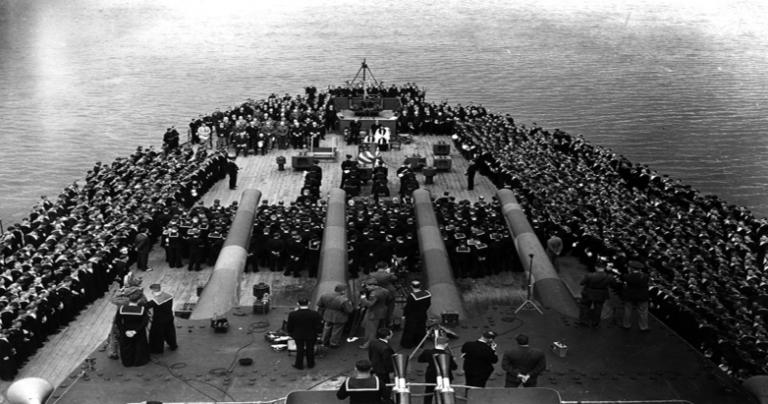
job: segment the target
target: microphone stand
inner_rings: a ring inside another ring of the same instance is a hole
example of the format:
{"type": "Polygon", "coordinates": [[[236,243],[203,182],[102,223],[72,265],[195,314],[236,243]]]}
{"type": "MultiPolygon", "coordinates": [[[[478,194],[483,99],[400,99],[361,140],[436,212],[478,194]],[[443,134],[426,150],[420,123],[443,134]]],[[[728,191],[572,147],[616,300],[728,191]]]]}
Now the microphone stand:
{"type": "Polygon", "coordinates": [[[522,310],[534,310],[540,313],[538,314],[543,314],[542,310],[532,298],[533,291],[533,287],[532,270],[534,254],[529,254],[530,259],[528,273],[528,282],[527,289],[526,298],[518,308],[513,312],[516,314],[522,310]]]}

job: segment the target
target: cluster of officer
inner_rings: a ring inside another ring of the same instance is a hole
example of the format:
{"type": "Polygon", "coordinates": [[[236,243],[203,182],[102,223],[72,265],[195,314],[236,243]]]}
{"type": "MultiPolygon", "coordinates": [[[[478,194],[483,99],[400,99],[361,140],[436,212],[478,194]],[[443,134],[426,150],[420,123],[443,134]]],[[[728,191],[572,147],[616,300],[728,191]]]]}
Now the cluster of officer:
{"type": "MultiPolygon", "coordinates": [[[[705,195],[678,180],[659,174],[647,166],[635,164],[605,148],[592,145],[580,136],[572,136],[560,130],[549,131],[535,125],[529,129],[506,116],[486,115],[458,122],[453,138],[457,148],[478,165],[478,172],[488,177],[496,186],[514,189],[541,240],[554,235],[563,241],[564,252],[580,257],[592,271],[598,268],[621,275],[628,273],[630,261],[639,261],[650,278],[650,307],[655,314],[727,373],[738,378],[765,373],[768,360],[768,276],[765,271],[768,246],[768,220],[755,218],[746,208],[729,204],[713,195],[705,195]]],[[[585,317],[585,323],[595,326],[595,321],[585,317]]]]}
{"type": "Polygon", "coordinates": [[[273,94],[262,100],[252,100],[224,111],[218,109],[209,115],[196,117],[190,121],[188,131],[191,144],[199,144],[218,149],[224,149],[232,145],[238,156],[241,152],[246,156],[251,151],[262,155],[274,149],[284,150],[289,148],[300,149],[309,147],[311,142],[317,148],[320,140],[324,139],[327,129],[335,127],[337,118],[333,111],[328,94],[307,88],[304,95],[293,97],[288,95],[280,96],[273,94]]]}
{"type": "Polygon", "coordinates": [[[405,96],[400,99],[402,107],[396,112],[398,133],[409,133],[413,135],[425,134],[450,135],[456,131],[455,126],[469,120],[488,115],[485,108],[479,105],[462,106],[461,104],[452,106],[444,102],[438,104],[425,102],[423,96],[411,98],[405,96]]]}
{"type": "Polygon", "coordinates": [[[210,207],[203,206],[202,201],[187,211],[173,216],[161,232],[160,245],[164,248],[166,261],[171,268],[183,268],[183,259],[188,259],[188,270],[200,271],[204,265],[210,266],[214,265],[225,240],[233,218],[238,208],[237,200],[225,208],[217,198],[210,207]]]}
{"type": "Polygon", "coordinates": [[[127,158],[118,158],[111,164],[96,163],[83,182],[70,184],[54,201],[44,197],[35,205],[27,218],[7,228],[0,241],[2,256],[2,273],[0,277],[0,378],[12,379],[21,365],[42,345],[46,338],[68,323],[87,305],[103,295],[114,280],[120,281],[133,262],[142,263],[148,239],[155,240],[173,215],[189,208],[199,195],[223,176],[224,155],[196,152],[187,146],[163,151],[140,147],[127,158]]]}
{"type": "Polygon", "coordinates": [[[344,190],[348,198],[360,196],[362,185],[371,179],[371,195],[376,202],[381,198],[390,196],[390,192],[388,182],[388,167],[380,157],[375,159],[372,168],[360,167],[357,160],[353,160],[353,155],[346,155],[346,159],[341,164],[342,174],[340,188],[344,190]]]}
{"type": "Polygon", "coordinates": [[[394,262],[395,272],[411,272],[418,269],[418,241],[415,235],[415,225],[413,205],[411,198],[398,199],[393,197],[391,200],[381,200],[377,202],[371,199],[361,200],[349,199],[346,211],[347,244],[348,248],[348,268],[351,277],[356,278],[360,273],[367,274],[375,270],[378,263],[382,262],[388,265],[394,262]]]}
{"type": "MultiPolygon", "coordinates": [[[[371,84],[366,88],[367,94],[374,96],[393,97],[404,97],[408,99],[417,98],[423,98],[425,95],[425,90],[419,88],[417,84],[413,83],[406,83],[402,85],[393,84],[387,87],[382,81],[375,84],[371,84]]],[[[359,82],[352,84],[348,81],[344,86],[329,87],[328,93],[335,97],[359,97],[364,94],[363,83],[359,82]]]]}
{"type": "Polygon", "coordinates": [[[482,195],[474,205],[467,200],[457,201],[446,191],[444,194],[433,201],[434,209],[446,249],[456,278],[462,278],[467,277],[478,278],[510,270],[521,270],[512,239],[507,228],[498,199],[494,196],[489,204],[482,195]]]}
{"type": "Polygon", "coordinates": [[[246,271],[257,271],[261,268],[268,269],[274,272],[282,272],[286,275],[300,276],[305,269],[310,277],[316,277],[319,264],[319,259],[324,221],[326,216],[327,206],[323,199],[318,203],[299,203],[291,202],[287,207],[282,200],[275,204],[270,204],[265,199],[257,210],[250,247],[246,271]]]}

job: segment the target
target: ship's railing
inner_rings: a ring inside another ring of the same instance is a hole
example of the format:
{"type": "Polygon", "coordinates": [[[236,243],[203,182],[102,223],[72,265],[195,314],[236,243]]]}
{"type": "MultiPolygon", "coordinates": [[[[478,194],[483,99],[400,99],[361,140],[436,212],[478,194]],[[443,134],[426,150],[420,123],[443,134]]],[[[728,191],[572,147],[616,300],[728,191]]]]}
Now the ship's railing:
{"type": "MultiPolygon", "coordinates": [[[[686,400],[679,400],[674,400],[563,400],[559,402],[562,404],[694,404],[690,401],[686,400]]],[[[286,404],[288,397],[281,397],[276,399],[263,401],[244,401],[230,402],[216,401],[216,404],[286,404]]],[[[464,394],[455,394],[455,399],[466,402],[468,400],[467,395],[468,391],[474,389],[482,389],[474,386],[458,385],[452,385],[452,388],[459,389],[464,389],[464,394]]],[[[164,404],[209,404],[212,402],[164,402],[164,404]]],[[[435,383],[408,383],[408,387],[417,386],[429,386],[436,387],[435,383]]],[[[419,397],[425,397],[434,393],[410,393],[410,397],[414,398],[419,397]]],[[[143,404],[141,403],[126,403],[129,404],[143,404]]]]}
{"type": "Polygon", "coordinates": [[[563,400],[560,404],[694,404],[690,401],[686,400],[579,400],[573,401],[567,400],[563,400]]]}
{"type": "MultiPolygon", "coordinates": [[[[282,397],[277,399],[265,401],[234,401],[230,402],[220,401],[215,401],[216,404],[285,404],[286,400],[286,397],[282,397]]],[[[182,402],[170,402],[164,401],[163,404],[210,404],[214,403],[210,401],[196,401],[192,402],[188,401],[182,402]]],[[[128,404],[143,404],[146,402],[133,402],[128,404]]]]}

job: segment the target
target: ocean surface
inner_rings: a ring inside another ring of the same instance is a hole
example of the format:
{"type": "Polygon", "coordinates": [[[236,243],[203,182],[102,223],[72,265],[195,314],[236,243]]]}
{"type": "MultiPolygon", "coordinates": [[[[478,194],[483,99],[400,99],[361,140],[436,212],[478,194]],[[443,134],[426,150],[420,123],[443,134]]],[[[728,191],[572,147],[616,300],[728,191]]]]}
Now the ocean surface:
{"type": "Polygon", "coordinates": [[[137,145],[158,145],[167,126],[183,127],[199,114],[275,93],[299,94],[305,85],[336,85],[352,78],[365,57],[377,78],[387,83],[414,82],[427,89],[428,100],[482,104],[495,112],[512,114],[519,122],[565,129],[708,193],[714,193],[731,203],[747,206],[760,217],[768,215],[768,29],[768,3],[758,0],[713,2],[681,1],[406,1],[318,0],[314,1],[154,0],[0,0],[0,217],[6,227],[24,217],[42,193],[55,198],[63,187],[83,177],[97,159],[105,163],[132,152],[137,145]]]}

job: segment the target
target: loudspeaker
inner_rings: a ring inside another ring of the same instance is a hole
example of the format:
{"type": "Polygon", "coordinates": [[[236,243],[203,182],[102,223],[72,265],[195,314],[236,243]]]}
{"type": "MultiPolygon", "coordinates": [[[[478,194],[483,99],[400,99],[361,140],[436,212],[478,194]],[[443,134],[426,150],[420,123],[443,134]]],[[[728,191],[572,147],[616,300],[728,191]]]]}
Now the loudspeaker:
{"type": "Polygon", "coordinates": [[[257,284],[253,285],[253,295],[257,300],[261,300],[263,298],[264,294],[266,294],[270,293],[270,286],[265,283],[262,282],[257,284]]]}
{"type": "Polygon", "coordinates": [[[53,391],[53,386],[47,381],[41,378],[31,377],[21,379],[11,384],[6,393],[6,397],[11,404],[41,404],[46,401],[53,391]]]}

